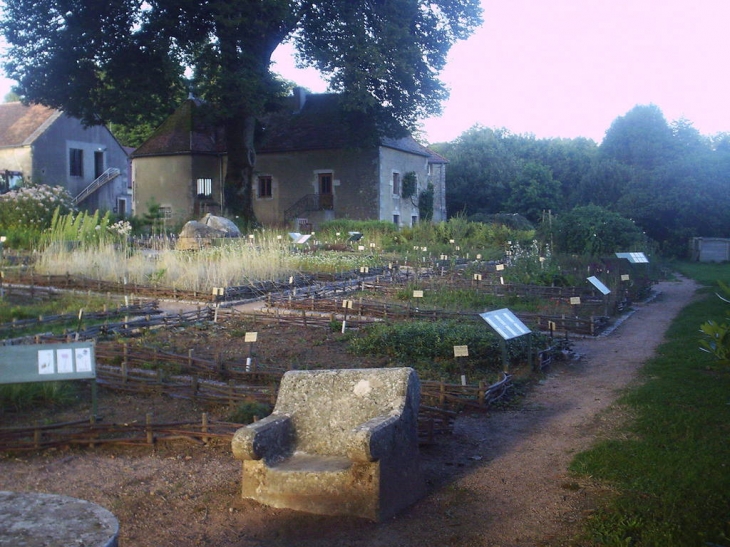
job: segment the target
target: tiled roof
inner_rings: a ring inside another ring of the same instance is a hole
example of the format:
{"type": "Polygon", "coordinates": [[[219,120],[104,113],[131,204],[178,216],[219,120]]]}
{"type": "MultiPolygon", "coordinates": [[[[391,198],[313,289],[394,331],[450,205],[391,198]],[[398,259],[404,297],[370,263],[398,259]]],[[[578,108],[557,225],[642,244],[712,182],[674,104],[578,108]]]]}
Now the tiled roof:
{"type": "Polygon", "coordinates": [[[373,147],[378,144],[391,148],[429,157],[429,152],[411,137],[395,138],[386,137],[378,139],[375,126],[372,120],[361,115],[344,113],[340,106],[340,98],[338,94],[308,94],[303,108],[297,112],[289,112],[272,115],[264,120],[263,138],[258,147],[258,153],[373,147]]]}
{"type": "Polygon", "coordinates": [[[158,127],[151,137],[135,150],[132,157],[198,153],[199,154],[217,154],[225,152],[224,142],[221,137],[222,131],[216,130],[204,120],[199,110],[202,103],[199,99],[190,98],[183,102],[179,108],[158,127]]]}
{"type": "Polygon", "coordinates": [[[26,106],[18,102],[0,104],[0,147],[10,147],[26,145],[31,143],[42,133],[45,128],[63,114],[59,111],[42,105],[34,105],[26,106]]]}
{"type": "MultiPolygon", "coordinates": [[[[431,158],[434,153],[418,143],[410,136],[401,138],[378,138],[373,121],[363,116],[344,113],[340,106],[340,97],[335,94],[308,94],[301,110],[294,112],[290,109],[265,116],[261,121],[262,128],[257,148],[259,154],[296,151],[370,148],[379,145],[431,158]]],[[[198,110],[202,103],[196,99],[188,99],[156,130],[152,136],[133,153],[133,157],[198,153],[225,153],[225,143],[221,129],[215,131],[210,124],[204,122],[198,110]]]]}
{"type": "Polygon", "coordinates": [[[446,164],[450,161],[438,153],[434,151],[429,148],[425,148],[429,154],[429,163],[439,163],[446,164]]]}

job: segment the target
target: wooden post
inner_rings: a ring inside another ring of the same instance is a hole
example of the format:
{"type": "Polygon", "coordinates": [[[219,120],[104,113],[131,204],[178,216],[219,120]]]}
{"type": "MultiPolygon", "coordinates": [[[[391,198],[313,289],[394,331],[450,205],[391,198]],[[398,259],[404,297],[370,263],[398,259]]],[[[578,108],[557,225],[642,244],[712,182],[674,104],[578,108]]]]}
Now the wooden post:
{"type": "Polygon", "coordinates": [[[235,384],[234,380],[229,380],[228,384],[229,388],[229,406],[231,409],[234,408],[235,404],[235,384]]]}
{"type": "Polygon", "coordinates": [[[478,386],[478,399],[479,403],[483,406],[485,403],[485,382],[482,380],[480,380],[478,386]]]}
{"type": "MultiPolygon", "coordinates": [[[[208,432],[208,414],[206,413],[202,413],[202,425],[201,430],[204,434],[208,432]]],[[[202,441],[206,444],[209,442],[210,438],[206,436],[202,436],[202,441]]]]}
{"type": "Polygon", "coordinates": [[[446,388],[443,377],[440,381],[439,390],[439,406],[442,410],[445,406],[445,402],[446,388]]]}
{"type": "Polygon", "coordinates": [[[127,379],[128,356],[128,343],[125,342],[123,345],[123,353],[122,370],[123,382],[126,383],[127,379]]]}
{"type": "Polygon", "coordinates": [[[146,413],[146,442],[150,445],[154,443],[154,437],[152,427],[152,413],[146,413]]]}
{"type": "Polygon", "coordinates": [[[197,394],[199,386],[198,381],[198,377],[194,374],[191,378],[192,400],[195,402],[197,398],[197,394]]]}
{"type": "MultiPolygon", "coordinates": [[[[92,429],[96,422],[96,419],[95,412],[92,411],[90,418],[90,426],[92,429]]],[[[89,448],[94,448],[95,446],[94,440],[93,442],[94,437],[92,437],[92,439],[89,443],[89,448]]]]}

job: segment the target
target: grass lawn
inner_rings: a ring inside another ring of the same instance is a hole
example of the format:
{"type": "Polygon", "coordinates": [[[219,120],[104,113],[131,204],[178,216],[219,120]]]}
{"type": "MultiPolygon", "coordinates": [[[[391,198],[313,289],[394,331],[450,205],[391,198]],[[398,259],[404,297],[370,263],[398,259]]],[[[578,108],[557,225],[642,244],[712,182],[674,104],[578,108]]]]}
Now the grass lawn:
{"type": "MultiPolygon", "coordinates": [[[[702,300],[685,308],[667,332],[668,341],[659,348],[657,356],[647,363],[643,370],[644,382],[624,395],[618,403],[627,405],[635,418],[615,440],[603,442],[576,457],[572,465],[572,472],[604,481],[615,489],[616,494],[588,520],[582,545],[682,547],[699,546],[730,546],[730,369],[716,363],[710,355],[698,350],[699,326],[708,319],[724,320],[727,305],[714,295],[714,290],[708,287],[702,300]]],[[[708,286],[719,280],[730,281],[730,265],[680,264],[678,270],[708,286]]]]}

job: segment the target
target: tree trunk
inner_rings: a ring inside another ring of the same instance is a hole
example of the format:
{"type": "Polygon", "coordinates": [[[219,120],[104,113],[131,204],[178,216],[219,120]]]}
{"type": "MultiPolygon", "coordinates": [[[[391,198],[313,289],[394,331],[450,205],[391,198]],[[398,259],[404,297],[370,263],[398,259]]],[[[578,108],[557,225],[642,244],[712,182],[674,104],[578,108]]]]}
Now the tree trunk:
{"type": "Polygon", "coordinates": [[[250,226],[256,224],[256,220],[253,205],[253,174],[255,162],[254,134],[255,122],[255,116],[243,112],[238,115],[231,116],[225,123],[228,160],[224,184],[224,205],[227,215],[242,219],[246,225],[250,226]]]}

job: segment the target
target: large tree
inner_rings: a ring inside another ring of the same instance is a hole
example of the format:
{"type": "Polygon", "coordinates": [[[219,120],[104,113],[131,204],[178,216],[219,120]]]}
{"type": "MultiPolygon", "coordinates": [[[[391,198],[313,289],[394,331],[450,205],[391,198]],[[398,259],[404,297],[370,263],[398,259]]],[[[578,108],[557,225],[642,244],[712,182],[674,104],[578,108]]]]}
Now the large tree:
{"type": "Polygon", "coordinates": [[[20,83],[15,90],[28,102],[37,102],[61,109],[89,124],[113,122],[124,123],[143,113],[169,107],[187,84],[186,74],[192,77],[197,94],[206,100],[226,133],[229,163],[225,181],[225,196],[228,209],[252,220],[251,180],[254,161],[254,121],[265,111],[281,88],[271,71],[271,55],[278,45],[291,38],[296,46],[303,64],[317,67],[329,80],[332,90],[343,94],[345,107],[382,121],[382,128],[411,127],[418,119],[438,112],[447,92],[438,75],[445,64],[448,51],[457,40],[466,39],[481,22],[480,0],[153,0],[6,0],[0,27],[9,45],[5,66],[7,75],[20,83]]]}

